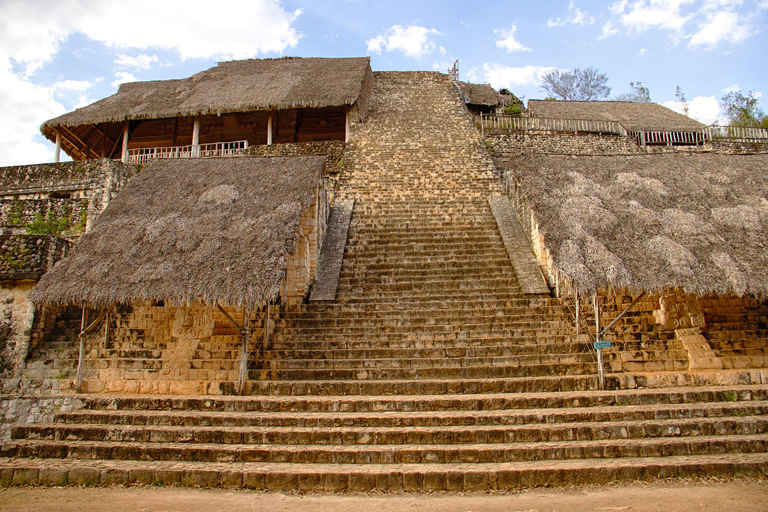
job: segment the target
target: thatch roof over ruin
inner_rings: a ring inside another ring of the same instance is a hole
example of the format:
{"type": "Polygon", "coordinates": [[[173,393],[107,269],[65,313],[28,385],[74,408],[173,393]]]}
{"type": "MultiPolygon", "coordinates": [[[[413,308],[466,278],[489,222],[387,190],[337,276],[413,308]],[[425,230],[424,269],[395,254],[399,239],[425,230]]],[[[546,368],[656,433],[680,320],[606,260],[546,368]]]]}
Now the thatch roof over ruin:
{"type": "Polygon", "coordinates": [[[642,103],[618,101],[565,101],[543,100],[529,100],[528,108],[532,116],[543,118],[588,120],[616,121],[622,124],[627,130],[680,131],[696,131],[707,127],[703,124],[655,103],[642,103]]]}
{"type": "Polygon", "coordinates": [[[584,291],[614,287],[654,292],[678,287],[695,294],[726,293],[768,296],[768,155],[660,154],[636,156],[543,156],[517,157],[504,163],[510,166],[513,178],[519,185],[526,211],[522,220],[532,217],[544,239],[554,268],[584,291]]]}
{"type": "Polygon", "coordinates": [[[473,105],[480,105],[494,107],[500,104],[502,100],[499,93],[489,84],[475,84],[466,82],[456,81],[455,83],[458,87],[466,103],[473,105]]]}
{"type": "Polygon", "coordinates": [[[152,161],[134,177],[96,220],[91,231],[84,235],[66,257],[44,276],[29,299],[37,303],[60,304],[84,304],[103,308],[117,302],[126,303],[139,298],[189,303],[199,298],[211,303],[219,301],[232,305],[256,305],[278,294],[288,255],[294,251],[301,212],[312,203],[316,189],[321,182],[324,156],[304,156],[300,157],[241,157],[152,161]]]}
{"type": "Polygon", "coordinates": [[[256,59],[225,62],[185,79],[126,83],[122,84],[116,94],[84,107],[45,122],[41,127],[41,132],[51,140],[55,140],[55,129],[60,126],[72,127],[139,119],[153,119],[259,110],[353,105],[364,92],[365,83],[371,79],[370,58],[298,58],[256,59]]]}

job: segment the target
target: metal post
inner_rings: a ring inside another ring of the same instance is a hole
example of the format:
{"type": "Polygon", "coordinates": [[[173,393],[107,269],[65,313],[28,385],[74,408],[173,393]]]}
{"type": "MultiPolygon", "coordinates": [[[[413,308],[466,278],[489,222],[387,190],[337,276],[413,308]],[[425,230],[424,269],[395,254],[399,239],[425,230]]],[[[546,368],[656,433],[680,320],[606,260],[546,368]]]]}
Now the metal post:
{"type": "MultiPolygon", "coordinates": [[[[601,390],[605,389],[604,363],[603,361],[602,348],[597,348],[597,360],[598,370],[599,386],[601,390]]],[[[596,329],[595,338],[595,342],[596,344],[600,342],[600,318],[598,297],[595,291],[593,302],[596,329]]]]}
{"type": "Polygon", "coordinates": [[[266,318],[264,326],[265,332],[263,350],[267,350],[269,347],[269,342],[270,332],[269,328],[270,318],[270,311],[271,303],[268,299],[267,301],[266,318]]]}
{"type": "Polygon", "coordinates": [[[250,337],[250,314],[248,308],[244,307],[244,313],[243,326],[241,334],[242,338],[241,357],[240,364],[238,388],[238,394],[243,394],[245,390],[245,385],[247,378],[248,348],[248,344],[250,337]]]}
{"type": "Polygon", "coordinates": [[[576,325],[576,335],[578,336],[580,333],[580,300],[578,292],[578,289],[575,289],[575,307],[576,311],[575,315],[576,325]]]}
{"type": "Polygon", "coordinates": [[[87,306],[83,306],[81,320],[81,329],[78,337],[79,339],[79,352],[76,382],[76,393],[82,393],[83,370],[84,348],[85,335],[87,316],[87,306]]]}

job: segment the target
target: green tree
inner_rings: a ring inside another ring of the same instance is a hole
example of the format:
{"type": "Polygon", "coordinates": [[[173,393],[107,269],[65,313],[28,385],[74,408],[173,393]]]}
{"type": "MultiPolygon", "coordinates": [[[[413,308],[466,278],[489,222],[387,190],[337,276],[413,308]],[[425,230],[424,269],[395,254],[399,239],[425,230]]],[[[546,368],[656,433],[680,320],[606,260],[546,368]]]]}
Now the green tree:
{"type": "Polygon", "coordinates": [[[557,68],[542,76],[542,84],[541,89],[550,97],[563,100],[590,101],[606,99],[610,95],[611,88],[607,85],[608,79],[607,75],[600,73],[598,69],[593,67],[589,67],[583,70],[579,68],[569,71],[562,72],[557,68]]]}
{"type": "Polygon", "coordinates": [[[642,103],[651,103],[651,100],[648,88],[643,86],[640,81],[634,82],[630,81],[630,92],[617,95],[614,99],[617,101],[622,101],[642,103]]]}
{"type": "Polygon", "coordinates": [[[720,106],[723,111],[729,125],[735,126],[756,127],[768,127],[768,119],[758,104],[759,100],[759,96],[752,90],[746,95],[739,91],[731,91],[723,96],[720,101],[720,106]]]}
{"type": "Polygon", "coordinates": [[[678,84],[676,87],[675,96],[676,100],[682,105],[684,115],[689,116],[690,106],[682,89],[678,84]]]}

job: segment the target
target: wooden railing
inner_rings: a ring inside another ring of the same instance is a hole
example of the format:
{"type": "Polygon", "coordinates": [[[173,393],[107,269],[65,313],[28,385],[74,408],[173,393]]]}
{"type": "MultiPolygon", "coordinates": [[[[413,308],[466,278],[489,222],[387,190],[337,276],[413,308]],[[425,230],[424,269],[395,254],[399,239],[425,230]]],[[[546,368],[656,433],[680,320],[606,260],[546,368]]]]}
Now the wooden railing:
{"type": "Polygon", "coordinates": [[[712,126],[708,128],[710,139],[715,140],[729,139],[742,140],[768,140],[768,128],[732,126],[712,126]]]}
{"type": "Polygon", "coordinates": [[[613,121],[543,118],[488,114],[481,114],[481,128],[483,132],[487,131],[556,132],[612,134],[626,136],[628,132],[620,123],[613,121]]]}
{"type": "Polygon", "coordinates": [[[248,148],[248,140],[235,141],[194,145],[148,148],[141,148],[129,150],[128,162],[133,163],[145,163],[152,159],[167,159],[184,158],[234,156],[240,154],[248,148]]]}
{"type": "Polygon", "coordinates": [[[654,145],[699,145],[710,139],[707,128],[699,130],[683,131],[665,131],[649,130],[651,131],[641,130],[631,131],[630,135],[639,146],[654,145]]]}
{"type": "Polygon", "coordinates": [[[628,131],[623,125],[615,121],[582,120],[528,117],[492,114],[481,114],[480,123],[483,134],[487,131],[526,132],[558,132],[612,134],[632,137],[638,145],[697,145],[714,140],[751,140],[768,141],[768,128],[732,126],[713,126],[697,130],[693,129],[685,131],[639,130],[628,131]]]}

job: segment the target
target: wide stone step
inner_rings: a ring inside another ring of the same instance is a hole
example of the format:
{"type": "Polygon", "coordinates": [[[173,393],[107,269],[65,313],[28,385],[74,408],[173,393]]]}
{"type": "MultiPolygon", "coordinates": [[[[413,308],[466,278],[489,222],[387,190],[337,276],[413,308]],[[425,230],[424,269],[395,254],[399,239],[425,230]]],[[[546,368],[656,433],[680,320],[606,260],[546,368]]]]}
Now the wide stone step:
{"type": "Polygon", "coordinates": [[[235,488],[276,491],[365,492],[377,490],[390,492],[411,491],[492,491],[598,483],[692,477],[732,476],[764,477],[768,466],[768,454],[749,453],[710,455],[577,460],[482,464],[408,464],[394,465],[302,464],[228,463],[125,461],[101,461],[70,459],[55,461],[44,459],[0,459],[0,486],[19,485],[158,485],[235,488]]]}
{"type": "Polygon", "coordinates": [[[544,325],[540,327],[526,323],[521,324],[500,319],[500,321],[483,323],[456,322],[455,324],[399,321],[371,320],[361,320],[357,326],[345,325],[319,326],[307,325],[285,328],[282,333],[286,335],[297,334],[321,336],[325,334],[351,336],[365,336],[373,331],[379,334],[385,333],[400,334],[414,333],[420,335],[456,333],[464,332],[469,333],[474,337],[492,335],[510,335],[541,332],[552,334],[565,334],[572,333],[573,329],[569,325],[561,326],[559,322],[554,322],[551,326],[544,325]]]}
{"type": "Polygon", "coordinates": [[[744,382],[760,380],[765,372],[758,375],[753,372],[731,371],[715,375],[710,372],[691,372],[685,385],[675,379],[669,379],[655,375],[608,376],[608,382],[614,389],[610,391],[542,392],[517,393],[457,394],[402,396],[395,395],[357,396],[199,396],[119,395],[110,396],[84,395],[79,396],[88,410],[167,411],[303,413],[364,413],[472,411],[499,411],[503,410],[641,406],[650,408],[662,405],[682,405],[705,402],[710,403],[731,404],[768,400],[768,387],[761,384],[738,384],[744,382]],[[645,387],[637,388],[637,380],[645,387]],[[700,385],[690,387],[694,381],[700,385]]]}
{"type": "Polygon", "coordinates": [[[534,360],[562,355],[568,357],[587,357],[584,353],[587,348],[584,344],[574,343],[570,344],[558,343],[556,344],[533,344],[521,346],[514,345],[481,346],[459,345],[443,348],[378,348],[340,349],[336,348],[326,349],[313,349],[304,347],[291,349],[272,348],[265,352],[265,360],[319,360],[325,364],[329,364],[336,360],[358,360],[375,361],[380,359],[417,360],[435,360],[439,359],[446,362],[439,364],[452,364],[454,360],[460,362],[466,358],[530,358],[534,360]]]}
{"type": "Polygon", "coordinates": [[[374,333],[364,336],[356,336],[329,334],[319,335],[306,335],[299,333],[290,335],[282,333],[278,333],[270,340],[271,348],[280,349],[313,349],[317,350],[340,349],[420,349],[425,348],[450,349],[456,346],[493,347],[503,346],[571,343],[571,336],[560,334],[544,335],[540,333],[532,332],[515,336],[514,343],[509,335],[492,335],[487,333],[463,332],[444,334],[426,333],[422,335],[418,333],[374,333]]]}
{"type": "MultiPolygon", "coordinates": [[[[246,394],[254,395],[315,396],[346,395],[433,395],[491,393],[520,393],[594,390],[598,388],[597,376],[593,373],[586,375],[545,376],[526,377],[458,379],[388,380],[298,380],[294,381],[280,380],[249,380],[246,384],[246,394]]],[[[251,374],[259,373],[252,370],[251,374]]]]}
{"type": "Polygon", "coordinates": [[[22,457],[29,458],[179,461],[224,462],[249,462],[311,464],[426,464],[524,462],[553,460],[610,459],[629,457],[691,456],[728,453],[743,454],[768,452],[768,434],[722,435],[687,437],[665,437],[646,439],[601,439],[597,441],[578,441],[467,444],[458,445],[446,444],[341,445],[336,446],[212,444],[156,443],[92,441],[30,441],[5,443],[0,450],[0,457],[22,457]]]}
{"type": "Polygon", "coordinates": [[[591,363],[558,363],[522,365],[517,364],[500,366],[432,367],[353,367],[326,369],[289,369],[268,367],[261,370],[256,370],[251,374],[258,374],[260,378],[275,380],[298,381],[375,381],[443,379],[490,379],[594,374],[597,366],[591,363]]]}
{"type": "Polygon", "coordinates": [[[392,445],[419,447],[423,445],[489,445],[525,443],[551,443],[666,438],[673,439],[704,436],[751,436],[768,432],[768,417],[752,416],[747,418],[704,418],[645,421],[581,422],[539,425],[487,425],[380,427],[361,426],[327,427],[272,427],[144,426],[53,424],[13,427],[12,438],[17,441],[43,441],[129,443],[164,443],[199,445],[210,444],[222,445],[297,446],[358,446],[362,449],[392,445]]]}
{"type": "Polygon", "coordinates": [[[215,412],[199,410],[83,410],[70,411],[56,414],[57,425],[70,424],[106,425],[216,427],[299,427],[307,428],[370,427],[423,427],[521,425],[545,425],[569,422],[632,422],[658,420],[684,420],[700,418],[714,419],[726,417],[740,417],[764,415],[768,414],[768,403],[764,400],[724,402],[696,402],[693,396],[690,401],[684,404],[614,405],[532,409],[470,410],[424,411],[391,411],[378,413],[338,412],[215,412]]]}
{"type": "Polygon", "coordinates": [[[371,368],[389,369],[400,368],[408,369],[443,368],[482,368],[512,366],[527,366],[536,365],[589,363],[593,362],[593,355],[586,353],[525,356],[485,357],[437,358],[430,359],[420,358],[366,358],[362,359],[344,358],[307,358],[303,359],[296,357],[276,357],[274,352],[270,352],[265,362],[271,370],[283,370],[306,369],[318,370],[341,369],[361,370],[371,368]]]}

